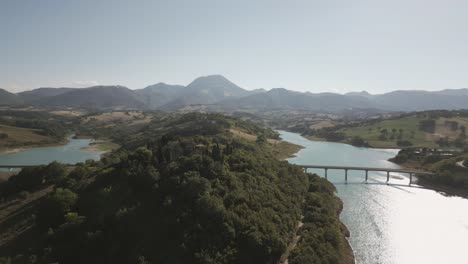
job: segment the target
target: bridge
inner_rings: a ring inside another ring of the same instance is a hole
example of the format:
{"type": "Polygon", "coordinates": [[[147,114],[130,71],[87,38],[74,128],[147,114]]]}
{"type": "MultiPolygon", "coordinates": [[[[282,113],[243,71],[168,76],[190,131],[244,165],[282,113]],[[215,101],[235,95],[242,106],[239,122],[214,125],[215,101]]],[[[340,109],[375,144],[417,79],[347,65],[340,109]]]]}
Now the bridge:
{"type": "MultiPolygon", "coordinates": [[[[308,169],[324,169],[325,173],[325,178],[328,179],[328,170],[344,170],[345,174],[345,183],[348,179],[348,171],[352,170],[355,171],[365,171],[365,181],[368,182],[368,171],[384,172],[388,173],[387,174],[387,184],[390,178],[390,173],[404,173],[409,174],[409,186],[412,182],[413,175],[422,174],[429,175],[433,175],[436,173],[415,170],[399,169],[388,168],[368,167],[345,166],[325,165],[297,165],[304,169],[306,173],[308,169]]],[[[37,165],[0,165],[0,169],[5,168],[10,170],[17,168],[25,168],[39,166],[37,165]]]]}
{"type": "Polygon", "coordinates": [[[5,168],[9,169],[12,168],[10,169],[17,168],[24,168],[33,167],[42,166],[40,165],[0,165],[0,168],[5,168]]]}
{"type": "Polygon", "coordinates": [[[14,169],[19,169],[33,167],[40,166],[38,165],[0,165],[0,169],[9,169],[7,170],[12,171],[14,169]]]}
{"type": "Polygon", "coordinates": [[[402,173],[409,174],[409,185],[411,185],[413,176],[418,174],[421,175],[423,174],[428,175],[432,175],[435,173],[415,170],[400,169],[369,167],[341,166],[327,165],[297,165],[303,168],[306,173],[308,169],[324,169],[325,173],[325,178],[328,179],[328,170],[344,170],[345,174],[345,182],[347,182],[348,176],[348,171],[352,170],[355,171],[365,171],[365,181],[368,182],[368,171],[384,172],[388,173],[387,174],[387,178],[386,182],[387,184],[390,178],[390,173],[402,173]]]}

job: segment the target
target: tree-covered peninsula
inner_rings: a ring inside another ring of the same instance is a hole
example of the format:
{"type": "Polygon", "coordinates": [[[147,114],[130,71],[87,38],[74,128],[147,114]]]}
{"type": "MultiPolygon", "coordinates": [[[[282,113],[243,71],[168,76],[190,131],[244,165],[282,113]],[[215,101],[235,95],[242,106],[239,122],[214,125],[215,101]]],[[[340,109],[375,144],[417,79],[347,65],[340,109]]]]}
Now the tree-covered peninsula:
{"type": "Polygon", "coordinates": [[[2,205],[23,199],[32,200],[16,212],[1,213],[0,263],[278,263],[296,236],[302,237],[287,257],[290,263],[344,263],[347,246],[341,222],[338,217],[342,205],[335,195],[333,185],[316,175],[307,174],[299,167],[277,159],[274,153],[275,132],[241,120],[221,115],[194,113],[180,116],[174,115],[154,120],[138,132],[119,135],[120,149],[97,162],[89,162],[68,166],[55,163],[45,166],[24,170],[0,185],[2,205]],[[255,136],[255,141],[232,132],[238,131],[255,136]]]}

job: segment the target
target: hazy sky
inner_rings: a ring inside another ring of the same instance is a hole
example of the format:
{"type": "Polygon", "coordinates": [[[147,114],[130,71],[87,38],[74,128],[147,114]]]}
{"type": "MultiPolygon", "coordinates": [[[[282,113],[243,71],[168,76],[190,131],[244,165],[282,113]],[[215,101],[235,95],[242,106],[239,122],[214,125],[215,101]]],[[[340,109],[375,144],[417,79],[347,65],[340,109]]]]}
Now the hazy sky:
{"type": "Polygon", "coordinates": [[[81,87],[99,84],[119,84],[135,89],[159,82],[185,85],[198,76],[220,73],[245,89],[283,87],[294,90],[347,92],[361,90],[379,93],[397,89],[420,89],[433,90],[468,87],[468,0],[340,0],[305,1],[283,0],[211,0],[163,1],[69,0],[0,0],[0,87],[12,91],[20,91],[43,86],[68,86],[81,87]]]}

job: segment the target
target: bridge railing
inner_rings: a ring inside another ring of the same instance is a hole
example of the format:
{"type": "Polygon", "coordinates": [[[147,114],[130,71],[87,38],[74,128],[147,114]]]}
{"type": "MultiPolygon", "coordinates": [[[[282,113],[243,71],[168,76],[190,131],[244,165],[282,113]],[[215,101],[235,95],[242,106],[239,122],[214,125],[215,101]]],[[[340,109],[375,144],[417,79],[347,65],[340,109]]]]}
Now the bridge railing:
{"type": "Polygon", "coordinates": [[[347,183],[348,177],[348,171],[350,170],[365,171],[365,182],[369,181],[368,180],[368,171],[387,172],[387,178],[386,183],[388,183],[390,179],[390,173],[405,173],[409,174],[409,185],[411,185],[413,180],[413,175],[422,174],[435,174],[431,172],[420,171],[416,170],[398,169],[387,168],[371,167],[366,167],[346,166],[324,165],[297,165],[304,169],[307,173],[307,169],[324,169],[325,173],[325,178],[328,179],[328,170],[344,170],[345,174],[345,183],[347,183]]]}
{"type": "Polygon", "coordinates": [[[40,166],[38,165],[0,165],[0,169],[6,169],[11,172],[12,171],[14,170],[12,169],[19,169],[33,167],[40,166]]]}

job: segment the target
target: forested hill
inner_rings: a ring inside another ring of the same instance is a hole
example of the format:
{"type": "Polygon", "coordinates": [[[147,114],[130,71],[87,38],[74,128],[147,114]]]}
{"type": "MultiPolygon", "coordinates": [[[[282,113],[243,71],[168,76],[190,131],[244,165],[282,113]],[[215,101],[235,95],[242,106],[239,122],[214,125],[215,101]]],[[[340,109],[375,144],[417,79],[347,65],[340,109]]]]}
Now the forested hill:
{"type": "Polygon", "coordinates": [[[3,260],[21,263],[32,260],[38,263],[277,263],[296,233],[302,215],[304,224],[302,239],[290,255],[289,263],[343,263],[345,243],[338,214],[342,205],[334,195],[334,186],[315,175],[307,175],[298,167],[275,159],[265,138],[274,137],[274,132],[240,120],[219,115],[188,114],[183,116],[163,118],[150,124],[144,131],[127,136],[120,151],[96,163],[79,164],[69,173],[57,163],[22,172],[9,180],[3,190],[6,200],[20,190],[32,191],[40,186],[54,184],[53,191],[29,210],[34,217],[26,216],[32,227],[14,240],[0,246],[0,256],[6,256],[3,260]],[[249,141],[230,132],[234,127],[256,135],[257,141],[249,141]]]}
{"type": "Polygon", "coordinates": [[[15,94],[9,92],[5,90],[0,88],[0,105],[12,105],[17,104],[21,102],[21,98],[15,94]]]}

